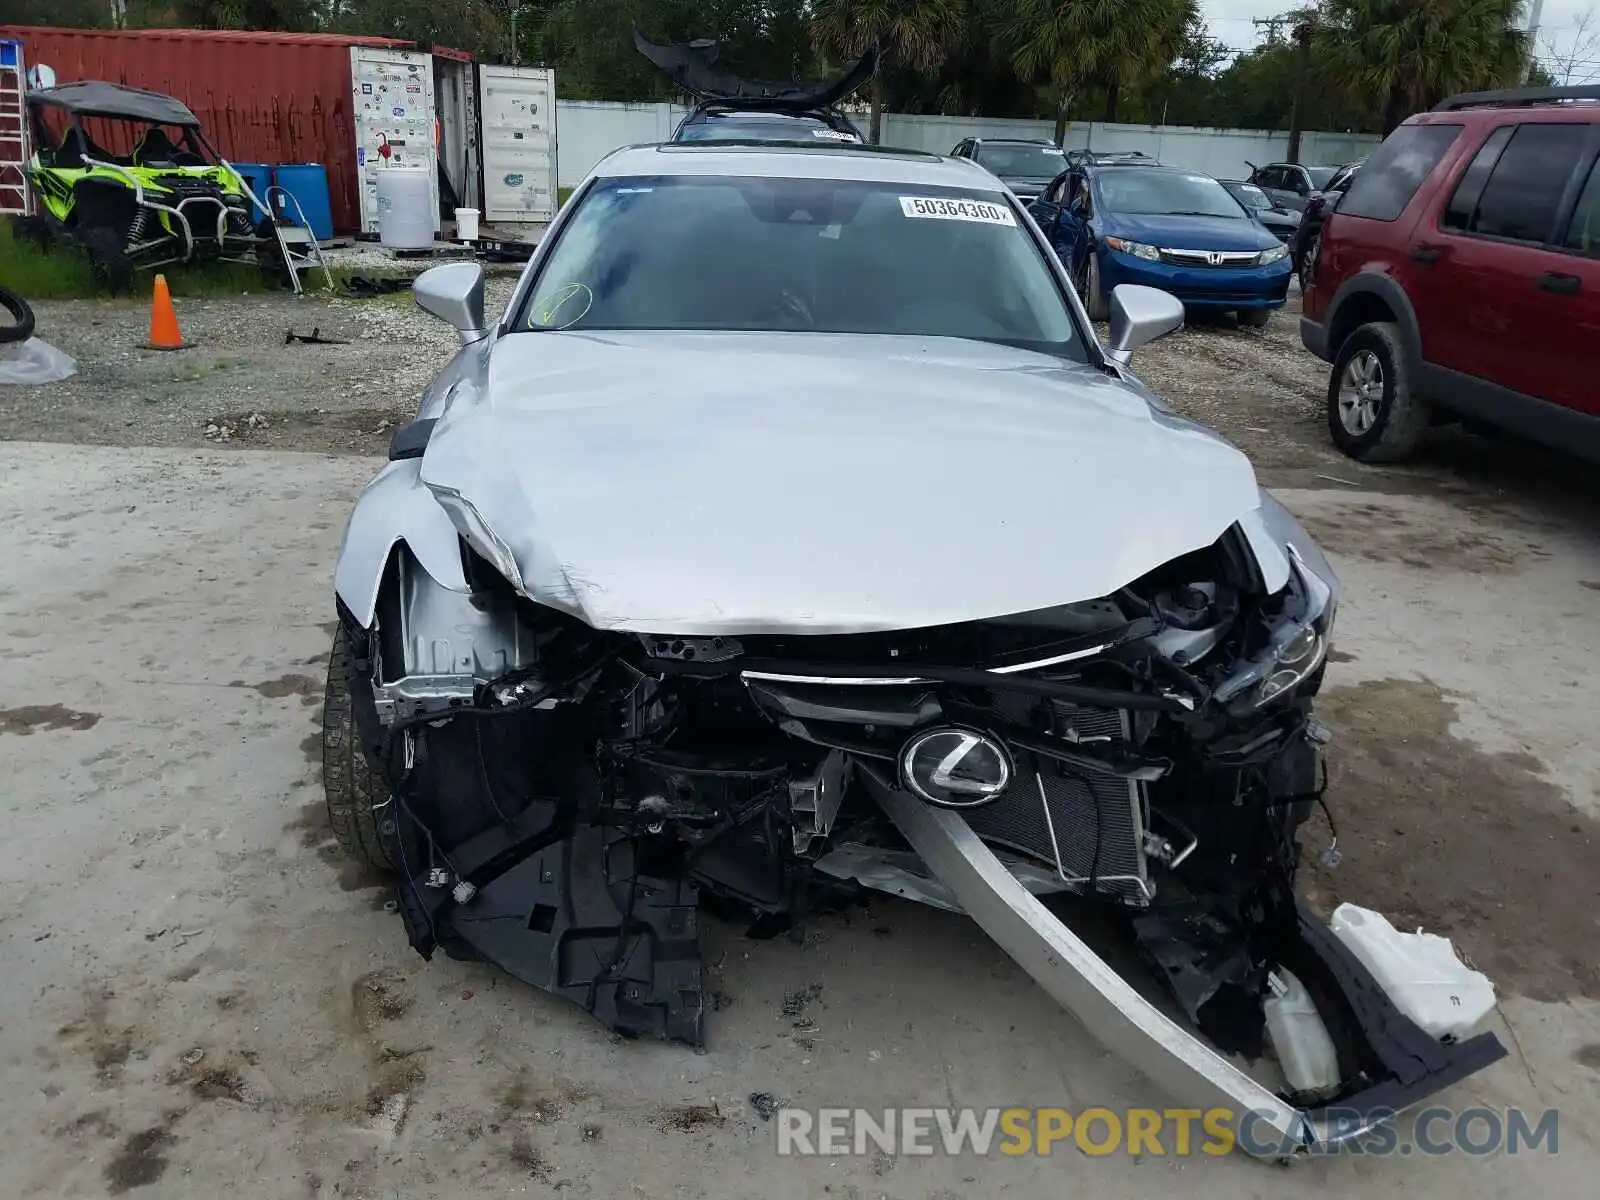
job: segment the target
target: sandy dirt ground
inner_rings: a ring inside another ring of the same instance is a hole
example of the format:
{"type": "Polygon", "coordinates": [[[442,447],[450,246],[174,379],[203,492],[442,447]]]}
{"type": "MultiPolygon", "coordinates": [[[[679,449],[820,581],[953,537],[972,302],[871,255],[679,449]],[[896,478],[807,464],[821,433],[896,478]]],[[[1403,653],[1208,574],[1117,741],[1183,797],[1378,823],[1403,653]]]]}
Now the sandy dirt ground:
{"type": "MultiPolygon", "coordinates": [[[[1304,1162],[1287,1171],[1242,1158],[1087,1157],[1067,1146],[1048,1158],[782,1158],[752,1095],[799,1105],[1166,1105],[1172,1101],[1103,1050],[966,920],[889,899],[815,922],[803,943],[759,941],[708,917],[705,938],[712,1006],[707,1051],[617,1040],[580,1012],[483,967],[413,956],[382,891],[331,846],[315,766],[332,563],[344,517],[377,449],[450,344],[395,301],[325,304],[254,298],[182,313],[212,355],[240,357],[236,393],[177,378],[203,361],[133,350],[140,314],[130,306],[41,306],[41,332],[83,359],[84,375],[59,389],[0,389],[0,518],[0,962],[0,1196],[351,1197],[499,1196],[895,1198],[1233,1196],[1410,1194],[1430,1198],[1589,1194],[1600,1159],[1600,907],[1600,685],[1591,668],[1600,623],[1600,494],[1589,472],[1539,451],[1443,433],[1413,466],[1378,472],[1333,456],[1319,423],[1323,368],[1297,349],[1287,316],[1261,334],[1225,326],[1193,328],[1143,354],[1137,366],[1174,404],[1223,426],[1328,547],[1347,587],[1322,715],[1335,732],[1329,796],[1345,861],[1306,873],[1306,893],[1324,909],[1347,897],[1450,935],[1501,987],[1495,1028],[1511,1057],[1440,1097],[1448,1105],[1560,1109],[1560,1154],[1304,1162]],[[283,347],[284,322],[347,336],[345,347],[283,347]],[[221,442],[206,426],[259,410],[269,422],[221,442]]],[[[1306,833],[1314,851],[1330,836],[1319,816],[1306,833]]]]}

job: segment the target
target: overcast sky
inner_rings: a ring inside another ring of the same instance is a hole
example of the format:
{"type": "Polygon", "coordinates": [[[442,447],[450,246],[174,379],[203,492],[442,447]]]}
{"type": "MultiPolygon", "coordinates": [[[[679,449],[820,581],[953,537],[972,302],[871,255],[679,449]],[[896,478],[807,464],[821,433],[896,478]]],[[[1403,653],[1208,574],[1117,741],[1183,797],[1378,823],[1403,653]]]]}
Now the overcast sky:
{"type": "MultiPolygon", "coordinates": [[[[1272,17],[1301,7],[1295,0],[1200,0],[1200,6],[1211,28],[1212,35],[1231,47],[1238,49],[1247,48],[1262,40],[1267,31],[1252,24],[1252,19],[1272,17]]],[[[1545,0],[1541,17],[1540,60],[1549,58],[1548,40],[1562,56],[1571,55],[1574,37],[1574,25],[1584,14],[1600,7],[1600,0],[1545,0]]],[[[1583,82],[1600,77],[1600,12],[1590,21],[1596,41],[1584,51],[1582,57],[1593,62],[1579,71],[1573,82],[1583,82]]]]}

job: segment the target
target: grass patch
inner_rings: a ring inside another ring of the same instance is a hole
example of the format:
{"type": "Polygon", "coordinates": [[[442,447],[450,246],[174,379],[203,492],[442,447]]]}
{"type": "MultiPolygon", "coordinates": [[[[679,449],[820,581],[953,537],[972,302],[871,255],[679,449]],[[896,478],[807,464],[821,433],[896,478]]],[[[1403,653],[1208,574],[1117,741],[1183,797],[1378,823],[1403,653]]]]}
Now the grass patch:
{"type": "Polygon", "coordinates": [[[558,209],[564,205],[575,189],[571,187],[558,187],[558,209]]]}
{"type": "MultiPolygon", "coordinates": [[[[16,240],[10,222],[0,223],[0,280],[30,301],[109,297],[112,293],[96,279],[86,254],[75,244],[58,242],[47,252],[30,242],[16,240]]],[[[195,264],[169,264],[159,269],[166,277],[173,295],[181,297],[232,295],[278,290],[281,285],[254,266],[236,263],[212,262],[195,264]]],[[[147,295],[155,272],[143,269],[135,273],[133,295],[147,295]]]]}

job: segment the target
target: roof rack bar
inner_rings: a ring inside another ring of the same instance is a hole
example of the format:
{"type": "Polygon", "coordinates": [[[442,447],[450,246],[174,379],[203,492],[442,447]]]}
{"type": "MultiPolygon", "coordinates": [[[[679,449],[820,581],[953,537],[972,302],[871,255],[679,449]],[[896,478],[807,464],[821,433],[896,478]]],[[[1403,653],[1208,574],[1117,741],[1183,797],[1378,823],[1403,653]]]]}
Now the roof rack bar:
{"type": "Polygon", "coordinates": [[[1509,89],[1464,93],[1449,97],[1435,106],[1431,111],[1438,112],[1457,111],[1474,107],[1508,107],[1545,104],[1569,100],[1600,100],[1600,85],[1591,84],[1578,86],[1509,89]]]}

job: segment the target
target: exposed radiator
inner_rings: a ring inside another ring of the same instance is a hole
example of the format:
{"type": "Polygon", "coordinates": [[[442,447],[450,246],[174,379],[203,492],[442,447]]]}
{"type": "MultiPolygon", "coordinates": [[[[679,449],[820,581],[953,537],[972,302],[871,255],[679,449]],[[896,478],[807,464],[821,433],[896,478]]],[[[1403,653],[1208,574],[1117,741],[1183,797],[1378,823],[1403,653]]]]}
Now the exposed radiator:
{"type": "MultiPolygon", "coordinates": [[[[1010,787],[996,802],[964,813],[969,825],[985,840],[1037,858],[1053,866],[1064,881],[1082,890],[1114,895],[1131,904],[1146,904],[1152,896],[1144,849],[1148,802],[1141,784],[1105,776],[1066,773],[1056,761],[1023,751],[1016,751],[1016,774],[1010,787]]],[[[1056,704],[1057,734],[1073,729],[1081,742],[1098,737],[1127,738],[1129,726],[1127,713],[1056,704]]]]}

